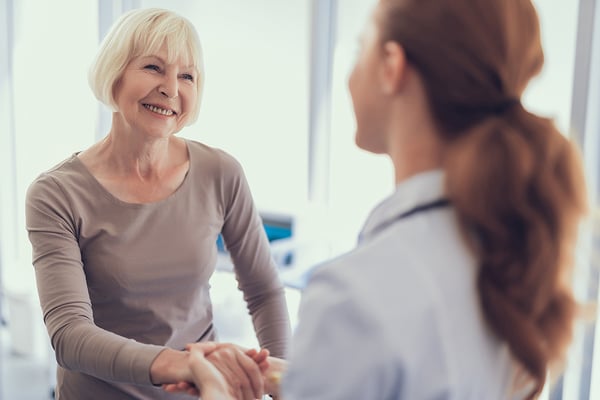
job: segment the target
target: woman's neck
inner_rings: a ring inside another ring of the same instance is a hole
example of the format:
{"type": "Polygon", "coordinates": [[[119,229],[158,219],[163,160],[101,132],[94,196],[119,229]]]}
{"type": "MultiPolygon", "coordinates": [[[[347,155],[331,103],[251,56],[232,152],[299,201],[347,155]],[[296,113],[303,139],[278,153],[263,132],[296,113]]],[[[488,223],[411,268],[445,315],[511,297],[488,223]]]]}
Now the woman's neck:
{"type": "Polygon", "coordinates": [[[122,134],[111,131],[107,137],[99,144],[99,155],[109,161],[112,166],[121,173],[127,175],[137,175],[141,180],[160,176],[162,171],[169,168],[169,164],[171,143],[174,138],[161,138],[149,140],[146,138],[140,139],[138,136],[122,134]]]}
{"type": "Polygon", "coordinates": [[[398,117],[391,121],[388,135],[387,152],[394,166],[395,182],[397,184],[418,173],[443,167],[443,161],[445,145],[432,119],[424,113],[416,111],[412,113],[397,113],[398,117]]]}

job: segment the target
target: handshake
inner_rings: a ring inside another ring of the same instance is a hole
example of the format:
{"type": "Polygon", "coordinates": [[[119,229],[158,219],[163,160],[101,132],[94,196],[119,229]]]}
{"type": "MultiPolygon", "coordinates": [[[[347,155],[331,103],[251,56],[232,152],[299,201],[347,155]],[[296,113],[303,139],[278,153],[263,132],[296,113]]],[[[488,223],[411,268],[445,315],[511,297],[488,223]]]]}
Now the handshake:
{"type": "MultiPolygon", "coordinates": [[[[179,375],[182,379],[178,382],[162,384],[163,389],[168,392],[180,392],[202,397],[202,400],[248,400],[261,399],[265,393],[276,399],[280,396],[280,381],[287,364],[285,360],[269,356],[268,350],[245,349],[235,344],[210,342],[201,342],[187,345],[186,348],[187,368],[182,369],[179,375]]],[[[174,364],[182,365],[178,362],[174,364]]]]}

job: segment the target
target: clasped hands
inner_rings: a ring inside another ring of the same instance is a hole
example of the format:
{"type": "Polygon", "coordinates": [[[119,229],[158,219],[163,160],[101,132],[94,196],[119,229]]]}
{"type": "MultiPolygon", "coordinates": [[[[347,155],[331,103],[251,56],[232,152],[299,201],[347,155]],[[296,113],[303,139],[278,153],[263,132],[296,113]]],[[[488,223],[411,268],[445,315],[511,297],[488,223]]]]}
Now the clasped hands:
{"type": "Polygon", "coordinates": [[[163,390],[170,392],[184,392],[192,395],[201,396],[203,400],[231,400],[238,399],[249,400],[260,399],[264,394],[268,394],[275,398],[279,397],[279,378],[284,371],[286,364],[284,360],[269,356],[268,350],[246,349],[235,344],[210,342],[193,343],[186,347],[188,372],[186,378],[176,383],[163,384],[163,390]]]}

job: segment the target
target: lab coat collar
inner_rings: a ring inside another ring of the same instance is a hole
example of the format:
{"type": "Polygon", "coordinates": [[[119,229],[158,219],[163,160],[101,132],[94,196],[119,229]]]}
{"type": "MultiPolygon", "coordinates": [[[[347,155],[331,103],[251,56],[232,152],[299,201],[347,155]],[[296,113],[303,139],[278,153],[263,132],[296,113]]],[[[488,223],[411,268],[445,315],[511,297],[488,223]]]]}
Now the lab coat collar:
{"type": "Polygon", "coordinates": [[[380,227],[403,214],[419,206],[445,198],[444,187],[444,174],[443,170],[433,170],[416,174],[398,184],[394,193],[383,201],[371,212],[364,225],[359,237],[359,241],[367,239],[377,234],[380,227]]]}

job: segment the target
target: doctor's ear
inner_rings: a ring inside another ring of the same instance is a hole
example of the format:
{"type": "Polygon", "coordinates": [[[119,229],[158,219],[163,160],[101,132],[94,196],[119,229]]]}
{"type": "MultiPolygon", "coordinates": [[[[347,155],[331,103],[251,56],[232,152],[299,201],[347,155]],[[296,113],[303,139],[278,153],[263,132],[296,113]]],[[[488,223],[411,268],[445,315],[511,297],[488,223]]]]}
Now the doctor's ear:
{"type": "Polygon", "coordinates": [[[401,90],[407,75],[407,61],[404,49],[400,44],[394,41],[386,41],[383,46],[383,52],[381,74],[381,85],[382,89],[385,94],[393,94],[401,90]]]}

